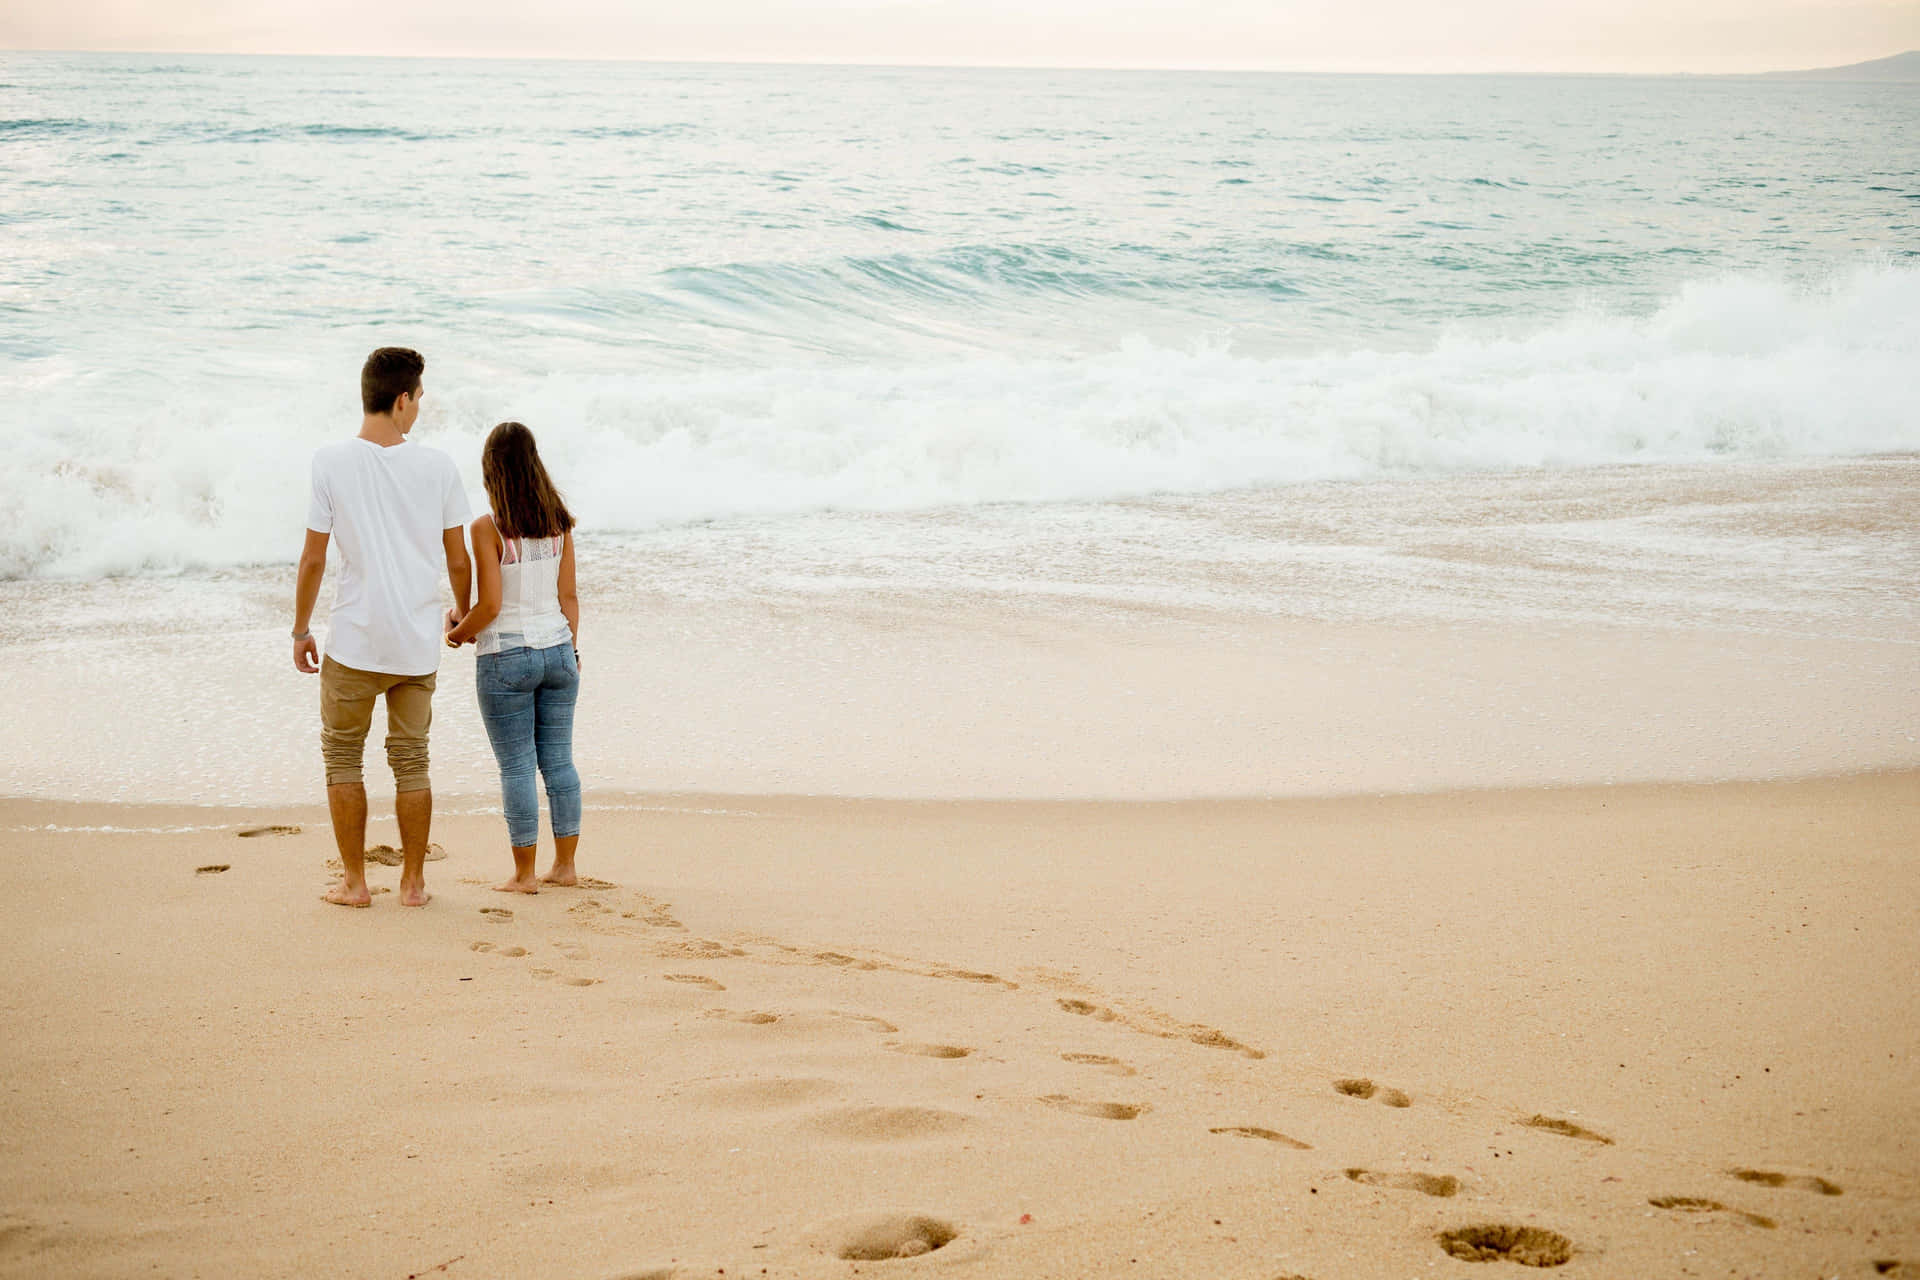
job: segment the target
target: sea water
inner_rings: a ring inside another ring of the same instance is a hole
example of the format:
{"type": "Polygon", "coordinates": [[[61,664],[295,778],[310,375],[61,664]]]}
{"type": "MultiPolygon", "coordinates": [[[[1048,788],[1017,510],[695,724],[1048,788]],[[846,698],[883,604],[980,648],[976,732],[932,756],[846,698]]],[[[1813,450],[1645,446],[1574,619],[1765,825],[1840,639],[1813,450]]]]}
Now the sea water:
{"type": "MultiPolygon", "coordinates": [[[[633,612],[713,605],[661,661],[732,652],[727,682],[769,660],[750,637],[771,616],[850,625],[781,650],[817,662],[884,634],[846,621],[878,600],[956,621],[955,598],[1074,623],[1109,612],[1356,621],[1681,625],[1907,645],[1920,621],[1912,455],[1920,429],[1920,87],[1711,78],[1336,76],[0,53],[0,629],[17,693],[80,667],[124,700],[146,686],[112,645],[201,654],[266,645],[278,670],[312,448],[356,429],[358,363],[377,344],[417,346],[428,360],[419,438],[453,454],[479,509],[478,443],[497,420],[528,422],[581,520],[589,589],[633,612]]],[[[100,764],[64,757],[51,732],[0,776],[0,792],[57,794],[100,764]]],[[[109,792],[159,796],[226,769],[231,749],[196,773],[164,749],[109,792]]],[[[765,777],[697,771],[621,779],[689,785],[765,777]]],[[[236,712],[266,735],[287,715],[273,699],[236,712]]],[[[1852,766],[1904,758],[1881,740],[1852,766]]],[[[1903,687],[1898,661],[1868,691],[1903,687]]],[[[309,771],[289,747],[283,782],[309,771]]]]}
{"type": "Polygon", "coordinates": [[[1237,75],[408,60],[5,54],[0,66],[0,576],[92,575],[288,561],[297,549],[309,450],[356,427],[357,363],[373,345],[413,345],[429,359],[420,438],[453,451],[478,498],[477,443],[503,417],[532,424],[589,530],[638,531],[730,517],[1107,499],[1466,469],[1853,455],[1920,448],[1920,88],[1699,79],[1237,75]]]}

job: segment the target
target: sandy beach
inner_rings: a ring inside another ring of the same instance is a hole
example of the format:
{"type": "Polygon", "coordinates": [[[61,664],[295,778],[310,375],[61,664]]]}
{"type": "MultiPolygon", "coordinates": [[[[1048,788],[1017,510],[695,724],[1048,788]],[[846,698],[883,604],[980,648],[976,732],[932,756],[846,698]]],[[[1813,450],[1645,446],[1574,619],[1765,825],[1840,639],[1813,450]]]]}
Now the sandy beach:
{"type": "Polygon", "coordinates": [[[318,808],[224,811],[0,801],[0,844],[14,873],[4,993],[8,1069],[0,1142],[0,1272],[22,1276],[840,1276],[851,1275],[1355,1277],[1479,1274],[1439,1238],[1464,1227],[1527,1228],[1490,1240],[1584,1276],[1861,1276],[1911,1273],[1920,1258],[1920,866],[1920,774],[1897,773],[1788,783],[1472,792],[1405,797],[1141,804],[936,802],[687,796],[597,797],[582,865],[603,884],[522,898],[489,891],[502,869],[492,815],[443,817],[427,910],[341,911],[318,902],[332,843],[318,808]]]}

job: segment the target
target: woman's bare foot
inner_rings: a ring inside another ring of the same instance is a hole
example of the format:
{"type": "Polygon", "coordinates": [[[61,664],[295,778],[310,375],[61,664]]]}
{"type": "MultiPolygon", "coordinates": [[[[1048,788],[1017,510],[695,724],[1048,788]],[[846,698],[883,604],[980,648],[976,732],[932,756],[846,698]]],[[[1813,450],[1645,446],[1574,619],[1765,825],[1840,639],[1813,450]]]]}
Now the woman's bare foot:
{"type": "Polygon", "coordinates": [[[425,889],[424,880],[410,882],[403,876],[399,890],[399,900],[401,905],[407,907],[418,907],[426,905],[431,899],[431,894],[425,889]]]}
{"type": "Polygon", "coordinates": [[[573,887],[577,885],[578,881],[576,870],[571,863],[563,864],[556,863],[552,869],[541,879],[543,883],[561,887],[573,887]]]}
{"type": "Polygon", "coordinates": [[[513,893],[534,894],[539,891],[539,883],[530,877],[523,879],[517,876],[492,887],[495,891],[513,893]]]}
{"type": "Polygon", "coordinates": [[[333,904],[359,908],[371,907],[371,894],[364,882],[355,887],[350,887],[343,878],[341,882],[322,895],[322,900],[333,904]]]}

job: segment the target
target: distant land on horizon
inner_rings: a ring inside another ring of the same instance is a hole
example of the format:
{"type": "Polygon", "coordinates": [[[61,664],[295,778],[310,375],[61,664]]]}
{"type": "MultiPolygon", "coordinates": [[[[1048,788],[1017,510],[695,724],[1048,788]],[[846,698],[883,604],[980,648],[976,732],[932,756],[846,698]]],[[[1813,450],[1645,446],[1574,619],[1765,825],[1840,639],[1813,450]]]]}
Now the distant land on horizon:
{"type": "Polygon", "coordinates": [[[1920,81],[1920,49],[1878,59],[1835,67],[1754,73],[1765,78],[1775,78],[1864,81],[1920,81]]]}

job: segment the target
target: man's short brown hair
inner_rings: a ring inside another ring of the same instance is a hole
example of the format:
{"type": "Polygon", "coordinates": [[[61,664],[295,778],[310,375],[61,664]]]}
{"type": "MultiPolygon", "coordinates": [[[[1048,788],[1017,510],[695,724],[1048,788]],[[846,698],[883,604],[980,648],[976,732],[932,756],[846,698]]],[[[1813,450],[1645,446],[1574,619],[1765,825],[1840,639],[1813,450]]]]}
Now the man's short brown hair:
{"type": "Polygon", "coordinates": [[[400,396],[412,393],[420,387],[425,360],[418,352],[408,348],[384,347],[372,352],[364,363],[361,375],[361,393],[364,412],[371,414],[389,413],[400,396]]]}

